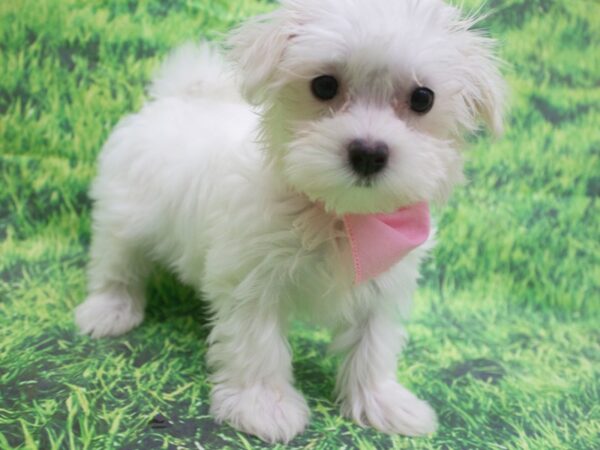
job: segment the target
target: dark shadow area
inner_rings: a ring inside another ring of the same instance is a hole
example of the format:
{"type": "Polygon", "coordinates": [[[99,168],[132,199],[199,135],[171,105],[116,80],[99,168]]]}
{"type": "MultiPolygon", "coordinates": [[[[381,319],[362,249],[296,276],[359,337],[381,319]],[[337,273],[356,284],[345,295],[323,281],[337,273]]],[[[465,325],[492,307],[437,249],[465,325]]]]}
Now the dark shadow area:
{"type": "Polygon", "coordinates": [[[467,382],[466,378],[471,377],[476,380],[496,385],[504,378],[506,371],[502,365],[496,361],[484,358],[477,358],[475,359],[463,361],[443,371],[442,378],[447,384],[462,383],[467,382]]]}
{"type": "Polygon", "coordinates": [[[163,269],[156,269],[150,278],[148,282],[146,294],[147,298],[146,315],[144,323],[164,323],[177,318],[191,317],[198,325],[198,337],[205,341],[210,330],[210,317],[208,309],[208,305],[194,289],[181,283],[174,275],[163,269]]]}

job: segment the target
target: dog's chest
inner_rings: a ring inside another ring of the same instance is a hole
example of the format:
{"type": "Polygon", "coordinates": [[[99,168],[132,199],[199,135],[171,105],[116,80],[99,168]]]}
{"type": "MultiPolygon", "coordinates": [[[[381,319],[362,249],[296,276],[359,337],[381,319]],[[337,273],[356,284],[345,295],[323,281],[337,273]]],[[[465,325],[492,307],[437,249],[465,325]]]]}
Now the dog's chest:
{"type": "Polygon", "coordinates": [[[350,246],[345,231],[342,219],[325,214],[318,205],[297,217],[293,222],[292,228],[296,243],[298,247],[295,260],[291,262],[289,274],[287,294],[292,302],[302,309],[309,309],[313,311],[324,312],[328,309],[336,309],[335,300],[344,297],[352,290],[354,276],[350,246]]]}

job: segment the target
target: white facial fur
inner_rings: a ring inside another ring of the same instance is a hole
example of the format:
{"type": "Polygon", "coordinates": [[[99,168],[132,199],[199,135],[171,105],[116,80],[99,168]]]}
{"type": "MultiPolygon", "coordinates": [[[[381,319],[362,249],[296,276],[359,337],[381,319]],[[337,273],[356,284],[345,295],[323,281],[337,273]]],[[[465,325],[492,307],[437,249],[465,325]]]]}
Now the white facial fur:
{"type": "Polygon", "coordinates": [[[458,149],[462,132],[475,130],[481,117],[496,134],[501,132],[504,84],[497,70],[497,62],[491,51],[493,42],[470,28],[475,20],[461,18],[457,9],[438,0],[402,1],[378,0],[288,0],[275,12],[244,25],[231,39],[233,57],[241,66],[243,90],[248,100],[264,104],[263,133],[271,156],[291,186],[336,213],[362,213],[390,211],[421,200],[437,202],[445,200],[453,186],[462,179],[462,159],[458,149]],[[347,146],[354,138],[387,143],[390,151],[387,167],[366,185],[352,170],[348,162],[347,146]],[[311,80],[322,75],[335,75],[340,87],[338,96],[330,101],[318,100],[310,91],[311,80]],[[435,102],[432,110],[425,114],[414,113],[409,106],[411,93],[418,86],[428,87],[435,92],[435,102]]]}

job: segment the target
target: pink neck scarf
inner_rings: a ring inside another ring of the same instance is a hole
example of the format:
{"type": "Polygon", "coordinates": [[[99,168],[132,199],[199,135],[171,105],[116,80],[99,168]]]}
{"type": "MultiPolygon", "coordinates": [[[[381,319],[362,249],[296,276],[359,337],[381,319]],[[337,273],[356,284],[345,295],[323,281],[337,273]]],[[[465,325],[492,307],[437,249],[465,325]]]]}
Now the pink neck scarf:
{"type": "Polygon", "coordinates": [[[345,227],[351,246],[355,274],[354,283],[358,284],[371,279],[386,271],[412,251],[426,241],[430,232],[430,214],[427,202],[422,202],[402,208],[393,213],[387,214],[345,214],[344,219],[345,227]]]}

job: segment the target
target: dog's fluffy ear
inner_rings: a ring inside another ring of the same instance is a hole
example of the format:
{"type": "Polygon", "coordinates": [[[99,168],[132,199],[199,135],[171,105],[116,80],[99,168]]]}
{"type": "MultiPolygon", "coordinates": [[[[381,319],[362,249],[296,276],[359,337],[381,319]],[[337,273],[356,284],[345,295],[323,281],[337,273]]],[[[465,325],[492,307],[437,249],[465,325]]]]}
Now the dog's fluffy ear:
{"type": "Polygon", "coordinates": [[[463,67],[466,87],[463,93],[464,100],[470,110],[470,114],[473,119],[481,118],[496,136],[502,135],[503,129],[503,123],[507,92],[506,84],[500,72],[500,67],[503,63],[494,55],[495,41],[472,31],[468,31],[460,37],[459,50],[463,59],[463,67]]]}
{"type": "Polygon", "coordinates": [[[291,37],[291,25],[284,11],[280,10],[257,17],[246,22],[232,32],[227,42],[229,57],[236,64],[240,78],[240,84],[243,96],[252,104],[262,103],[276,84],[276,75],[286,47],[291,37]]]}

